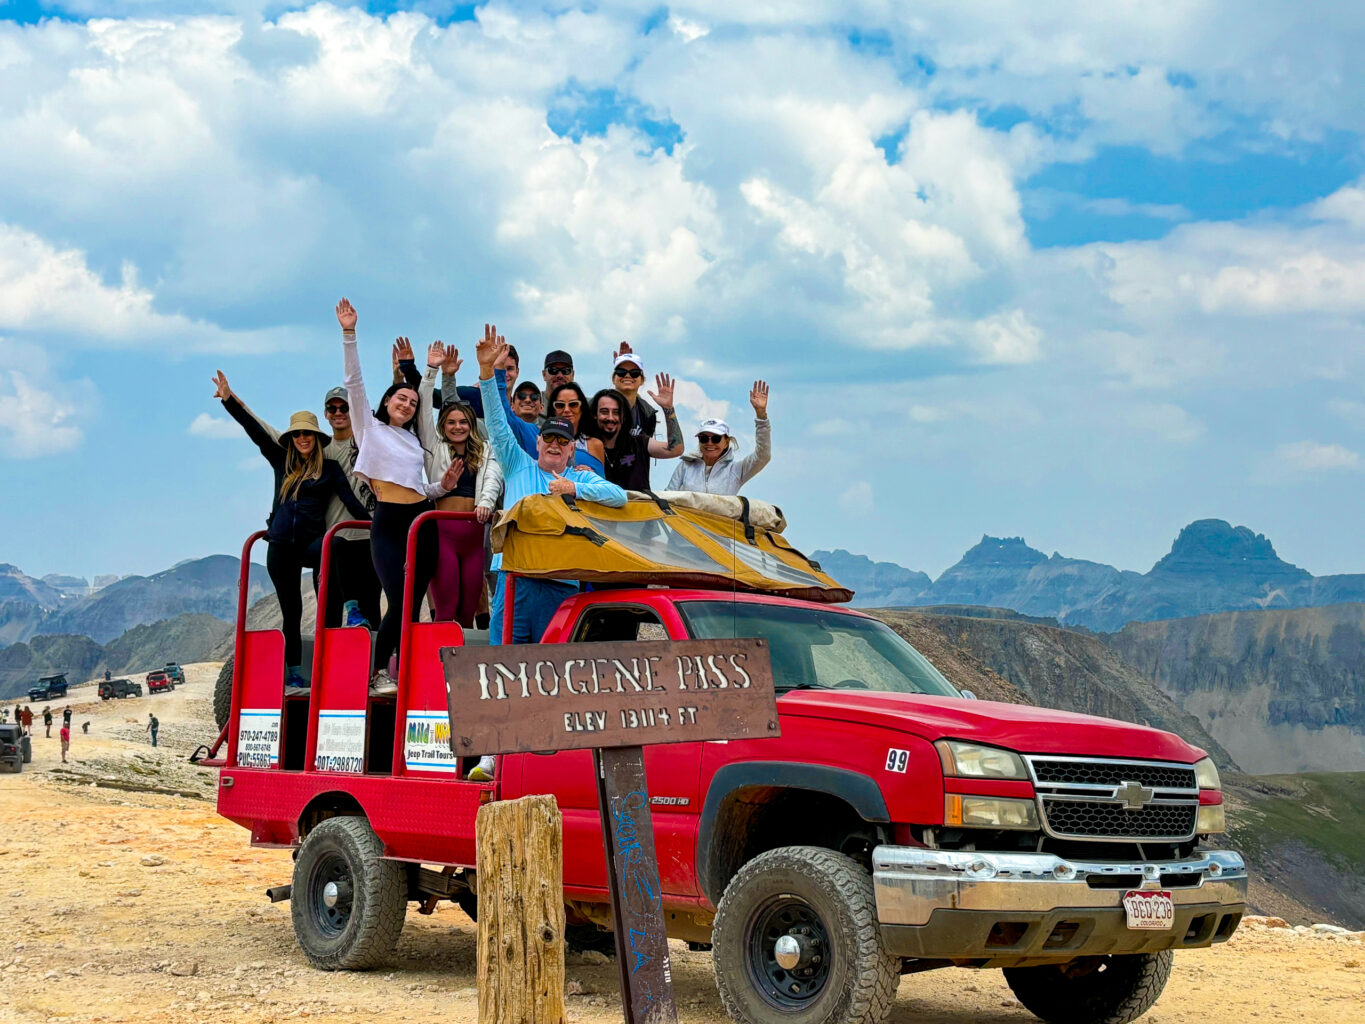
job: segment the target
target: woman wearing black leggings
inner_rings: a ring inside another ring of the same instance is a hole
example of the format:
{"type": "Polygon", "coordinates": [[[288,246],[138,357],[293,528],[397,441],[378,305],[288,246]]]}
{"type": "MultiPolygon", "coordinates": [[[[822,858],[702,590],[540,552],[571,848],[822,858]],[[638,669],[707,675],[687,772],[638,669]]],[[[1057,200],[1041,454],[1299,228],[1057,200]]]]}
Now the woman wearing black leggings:
{"type": "MultiPolygon", "coordinates": [[[[424,451],[415,432],[420,404],[416,388],[407,383],[395,383],[385,391],[374,413],[370,412],[359,363],[355,331],[357,312],[345,297],[335,309],[342,330],[345,361],[345,385],[349,394],[354,434],[360,447],[354,472],[367,480],[377,499],[371,530],[371,550],[375,568],[388,604],[375,641],[370,692],[377,694],[397,692],[397,685],[386,668],[397,648],[401,633],[407,536],[412,523],[423,512],[433,508],[432,498],[454,488],[459,478],[427,484],[424,474],[424,451]]],[[[415,570],[413,612],[415,617],[435,569],[436,551],[435,530],[428,527],[419,531],[415,570]]]]}
{"type": "Polygon", "coordinates": [[[369,519],[368,512],[356,497],[342,468],[334,461],[322,458],[322,448],[330,441],[311,412],[295,412],[287,429],[276,441],[236,398],[221,370],[214,377],[216,393],[228,414],[238,421],[272,467],[274,474],[274,496],[267,524],[267,568],[280,606],[285,640],[286,692],[298,692],[308,685],[301,671],[301,626],[302,604],[299,583],[303,568],[312,569],[316,588],[328,505],[334,496],[341,500],[355,519],[369,519]]]}

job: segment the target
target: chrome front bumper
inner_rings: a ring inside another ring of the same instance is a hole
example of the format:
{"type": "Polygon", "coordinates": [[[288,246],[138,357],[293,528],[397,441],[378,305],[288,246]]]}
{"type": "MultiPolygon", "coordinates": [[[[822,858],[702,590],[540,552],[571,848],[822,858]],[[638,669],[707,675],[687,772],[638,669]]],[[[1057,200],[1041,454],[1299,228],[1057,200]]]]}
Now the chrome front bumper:
{"type": "Polygon", "coordinates": [[[1065,859],[1051,854],[957,852],[881,845],[873,851],[874,883],[879,921],[889,950],[905,956],[957,959],[1051,957],[1203,946],[1229,938],[1243,914],[1248,882],[1245,864],[1239,853],[1219,850],[1176,861],[1095,862],[1065,859]],[[1129,932],[1121,900],[1129,889],[1169,890],[1176,910],[1175,927],[1165,932],[1129,932]]]}

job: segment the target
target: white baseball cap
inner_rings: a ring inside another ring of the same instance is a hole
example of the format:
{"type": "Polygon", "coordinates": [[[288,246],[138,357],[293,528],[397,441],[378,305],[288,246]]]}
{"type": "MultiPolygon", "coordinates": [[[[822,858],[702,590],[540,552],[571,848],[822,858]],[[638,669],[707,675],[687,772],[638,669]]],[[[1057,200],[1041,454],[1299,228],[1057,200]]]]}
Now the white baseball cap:
{"type": "Polygon", "coordinates": [[[703,421],[696,434],[707,433],[725,436],[730,436],[731,432],[727,423],[724,420],[712,418],[703,421]]]}
{"type": "Polygon", "coordinates": [[[613,366],[613,371],[618,368],[627,363],[633,364],[643,372],[645,369],[637,353],[623,353],[615,359],[613,366]]]}

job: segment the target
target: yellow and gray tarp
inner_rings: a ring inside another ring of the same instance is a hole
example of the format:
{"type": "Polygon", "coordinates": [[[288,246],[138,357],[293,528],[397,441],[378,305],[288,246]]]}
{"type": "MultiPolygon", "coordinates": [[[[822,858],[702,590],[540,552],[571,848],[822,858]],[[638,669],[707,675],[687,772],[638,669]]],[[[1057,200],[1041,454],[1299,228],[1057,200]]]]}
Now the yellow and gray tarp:
{"type": "Polygon", "coordinates": [[[527,496],[503,514],[492,531],[493,549],[502,553],[502,570],[530,577],[568,579],[599,583],[646,584],[731,588],[825,602],[847,602],[853,593],[824,573],[817,564],[791,546],[781,534],[754,521],[781,522],[767,514],[752,515],[748,500],[736,497],[736,517],[686,506],[686,501],[671,502],[664,496],[629,500],[621,509],[547,495],[527,496]]]}

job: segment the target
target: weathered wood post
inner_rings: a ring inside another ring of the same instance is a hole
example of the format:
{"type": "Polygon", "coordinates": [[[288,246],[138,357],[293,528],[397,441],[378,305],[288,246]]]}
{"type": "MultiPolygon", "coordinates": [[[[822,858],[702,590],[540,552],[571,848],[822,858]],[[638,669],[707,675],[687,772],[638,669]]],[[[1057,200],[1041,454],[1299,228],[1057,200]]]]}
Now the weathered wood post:
{"type": "Polygon", "coordinates": [[[564,944],[565,912],[562,888],[563,829],[561,816],[553,796],[543,795],[487,804],[479,809],[476,821],[478,908],[477,971],[479,1024],[564,1024],[565,955],[564,944]]]}

